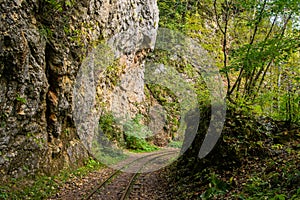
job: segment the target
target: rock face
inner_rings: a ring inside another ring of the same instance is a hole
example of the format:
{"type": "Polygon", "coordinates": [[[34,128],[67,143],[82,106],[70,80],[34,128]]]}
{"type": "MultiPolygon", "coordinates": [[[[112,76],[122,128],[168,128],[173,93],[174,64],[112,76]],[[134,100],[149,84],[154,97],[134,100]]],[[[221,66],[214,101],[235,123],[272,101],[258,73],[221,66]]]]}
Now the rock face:
{"type": "MultiPolygon", "coordinates": [[[[158,10],[155,0],[88,0],[75,2],[63,0],[50,1],[36,0],[2,0],[0,8],[0,176],[2,180],[11,177],[19,177],[40,172],[48,174],[53,174],[66,167],[76,167],[81,165],[88,156],[88,153],[78,136],[75,125],[73,113],[73,90],[77,74],[84,59],[92,50],[99,40],[108,39],[124,31],[130,34],[143,33],[144,40],[147,40],[148,48],[154,43],[158,20],[158,10]]],[[[142,83],[137,85],[131,80],[142,80],[143,70],[134,64],[137,50],[142,48],[134,48],[134,42],[132,46],[121,50],[117,53],[122,56],[127,67],[124,73],[124,83],[119,87],[126,86],[126,90],[117,89],[117,97],[126,96],[125,104],[128,108],[130,102],[143,101],[143,90],[142,83]]]]}

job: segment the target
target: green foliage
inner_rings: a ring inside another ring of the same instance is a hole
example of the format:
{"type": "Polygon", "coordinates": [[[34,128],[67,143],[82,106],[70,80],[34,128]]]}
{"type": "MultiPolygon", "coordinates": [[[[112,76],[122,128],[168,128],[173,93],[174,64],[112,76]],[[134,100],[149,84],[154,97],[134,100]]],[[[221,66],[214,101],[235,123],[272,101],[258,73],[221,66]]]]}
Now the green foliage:
{"type": "Polygon", "coordinates": [[[65,8],[70,8],[74,6],[76,2],[73,0],[45,0],[46,4],[47,2],[49,6],[50,4],[51,11],[55,13],[59,13],[63,12],[65,8]]]}
{"type": "Polygon", "coordinates": [[[168,143],[168,147],[179,148],[181,148],[183,144],[183,142],[181,141],[172,141],[168,143]]]}
{"type": "Polygon", "coordinates": [[[300,62],[300,56],[299,52],[292,54],[288,62],[282,64],[272,69],[266,77],[270,81],[264,83],[260,93],[257,96],[255,103],[252,107],[258,115],[269,116],[276,120],[285,121],[291,123],[299,123],[300,109],[300,93],[298,92],[300,87],[300,83],[297,78],[300,74],[299,66],[300,62]]]}
{"type": "Polygon", "coordinates": [[[144,139],[139,138],[132,136],[127,136],[126,139],[126,144],[127,148],[133,151],[134,152],[149,152],[157,150],[159,150],[160,149],[156,146],[149,143],[144,139]]]}
{"type": "Polygon", "coordinates": [[[186,9],[185,10],[184,4],[181,3],[181,0],[159,0],[158,3],[160,10],[160,17],[159,26],[162,27],[168,28],[174,30],[184,30],[184,28],[185,24],[183,23],[184,19],[184,17],[183,13],[184,13],[186,9]]]}
{"type": "Polygon", "coordinates": [[[227,188],[229,187],[227,183],[219,179],[215,173],[212,173],[208,179],[210,181],[209,185],[209,189],[208,189],[203,193],[200,195],[201,199],[212,199],[213,197],[217,197],[217,195],[221,195],[226,194],[227,188]]]}
{"type": "MultiPolygon", "coordinates": [[[[141,123],[142,115],[136,115],[136,117],[131,120],[126,121],[123,126],[123,133],[117,124],[116,120],[110,112],[100,117],[99,125],[102,130],[109,141],[116,141],[118,145],[123,146],[133,151],[142,152],[147,152],[151,151],[158,150],[158,147],[147,142],[146,138],[152,135],[152,132],[146,126],[141,123]]],[[[112,159],[113,155],[117,157],[121,156],[116,152],[111,151],[111,149],[104,149],[97,154],[102,160],[106,155],[107,159],[112,159]]],[[[108,161],[111,162],[114,160],[108,161]]],[[[119,158],[122,159],[124,158],[119,158]]]]}
{"type": "Polygon", "coordinates": [[[119,82],[120,78],[120,76],[122,73],[125,67],[126,66],[119,66],[116,62],[115,64],[107,67],[106,70],[106,85],[116,86],[119,82]]]}
{"type": "Polygon", "coordinates": [[[139,114],[132,119],[133,120],[129,120],[124,124],[123,128],[126,135],[127,136],[131,136],[139,138],[146,138],[152,135],[152,133],[148,128],[148,127],[143,125],[141,122],[143,116],[139,114]]]}
{"type": "MultiPolygon", "coordinates": [[[[298,128],[294,123],[300,123],[300,81],[300,62],[299,1],[295,0],[290,1],[286,0],[262,1],[251,0],[247,1],[237,0],[213,0],[195,1],[173,0],[159,0],[161,26],[181,31],[187,35],[197,40],[201,46],[211,53],[224,78],[224,82],[227,86],[228,111],[234,110],[235,114],[230,116],[225,129],[228,133],[221,142],[222,150],[215,154],[225,154],[223,159],[212,153],[213,161],[209,159],[199,160],[193,157],[187,158],[183,166],[177,166],[175,175],[176,179],[173,191],[177,199],[199,199],[199,193],[203,199],[300,199],[298,161],[299,163],[299,143],[298,128]],[[286,130],[294,128],[296,133],[285,131],[280,132],[278,121],[273,124],[273,120],[284,121],[286,130]],[[190,171],[197,168],[193,166],[200,166],[199,172],[195,175],[190,175],[190,171]],[[258,116],[266,122],[261,122],[254,120],[258,116]],[[205,171],[212,175],[205,176],[205,171]],[[189,167],[188,163],[192,166],[188,169],[182,169],[189,167]],[[200,167],[204,165],[206,169],[200,167]],[[237,168],[236,163],[240,164],[237,168]]],[[[180,73],[187,73],[189,78],[195,76],[183,69],[189,69],[178,62],[172,63],[180,73]]],[[[205,93],[203,81],[192,79],[195,84],[199,83],[198,97],[205,93]]],[[[164,58],[161,63],[170,64],[168,59],[164,58]]],[[[209,98],[199,99],[204,105],[209,98]]]]}
{"type": "Polygon", "coordinates": [[[45,2],[49,3],[54,11],[55,12],[62,12],[63,10],[62,2],[58,0],[45,0],[45,2]]]}
{"type": "Polygon", "coordinates": [[[238,113],[229,110],[226,123],[221,140],[221,145],[216,147],[216,151],[211,154],[208,158],[200,160],[194,157],[182,156],[183,161],[173,165],[174,169],[171,168],[172,178],[170,182],[174,184],[173,192],[177,199],[198,199],[201,194],[203,199],[275,199],[286,197],[284,199],[298,199],[300,195],[298,187],[300,178],[300,173],[298,165],[299,159],[299,147],[300,137],[297,125],[293,131],[287,131],[285,123],[274,121],[270,118],[264,118],[256,120],[246,111],[241,111],[238,113]]]}
{"type": "Polygon", "coordinates": [[[121,143],[122,143],[123,139],[123,137],[121,131],[118,127],[117,125],[117,121],[116,120],[111,112],[101,115],[101,116],[99,120],[99,126],[100,128],[108,139],[112,141],[115,140],[121,143]]]}
{"type": "Polygon", "coordinates": [[[82,55],[86,55],[87,47],[92,46],[98,44],[102,38],[101,36],[96,40],[91,41],[91,38],[89,37],[90,33],[94,31],[95,27],[90,24],[90,22],[82,22],[78,21],[76,22],[71,18],[76,19],[78,15],[78,7],[76,1],[72,0],[46,0],[41,2],[39,6],[38,11],[36,18],[38,19],[38,25],[40,34],[46,41],[49,46],[53,46],[53,44],[59,43],[63,47],[67,45],[77,49],[79,59],[83,59],[82,55]]]}
{"type": "Polygon", "coordinates": [[[74,6],[75,2],[76,4],[75,0],[66,0],[65,3],[66,7],[70,7],[74,6]]]}
{"type": "MultiPolygon", "coordinates": [[[[73,172],[70,173],[76,176],[81,176],[81,177],[86,175],[90,172],[95,171],[93,170],[97,170],[103,167],[103,166],[104,165],[99,162],[93,159],[89,159],[84,167],[82,167],[78,169],[73,172]]],[[[67,174],[68,176],[68,173],[67,174]]]]}
{"type": "Polygon", "coordinates": [[[155,99],[162,105],[166,112],[167,116],[166,115],[167,120],[166,125],[167,123],[167,130],[169,135],[173,135],[173,133],[176,133],[179,127],[179,123],[180,123],[178,119],[180,115],[180,105],[177,98],[176,97],[173,92],[168,89],[168,88],[158,85],[151,84],[147,84],[147,90],[149,90],[155,99]]]}
{"type": "Polygon", "coordinates": [[[136,151],[141,152],[145,151],[146,152],[157,150],[160,149],[156,146],[148,143],[145,139],[146,138],[152,135],[152,133],[148,128],[148,127],[142,124],[141,123],[142,115],[137,115],[134,119],[130,120],[129,120],[125,123],[123,129],[124,127],[125,143],[127,148],[136,151]]]}
{"type": "Polygon", "coordinates": [[[95,141],[92,142],[94,142],[93,147],[94,148],[92,151],[93,155],[102,163],[108,165],[113,165],[118,163],[123,160],[127,158],[127,154],[126,156],[122,151],[122,150],[111,147],[107,147],[99,146],[99,144],[95,144],[95,141]]]}
{"type": "Polygon", "coordinates": [[[263,1],[259,2],[255,1],[251,1],[247,4],[240,2],[238,12],[235,11],[236,7],[231,7],[236,1],[232,1],[228,4],[224,6],[228,9],[222,10],[217,9],[222,3],[222,1],[216,1],[216,11],[218,27],[223,34],[223,46],[224,58],[223,71],[227,77],[228,81],[228,95],[229,99],[236,98],[232,101],[237,101],[238,98],[244,98],[249,105],[254,102],[256,97],[260,95],[260,92],[264,87],[265,82],[272,81],[272,77],[267,74],[273,69],[284,65],[283,63],[288,61],[299,46],[296,41],[299,40],[299,33],[295,32],[292,26],[292,18],[297,12],[297,6],[289,4],[282,4],[283,1],[263,1]],[[226,18],[221,18],[224,14],[226,18]],[[243,32],[247,34],[240,34],[243,32]]]}
{"type": "Polygon", "coordinates": [[[26,104],[27,102],[26,98],[22,97],[18,94],[16,98],[17,101],[23,104],[26,104]]]}
{"type": "Polygon", "coordinates": [[[39,32],[43,38],[48,39],[52,38],[53,36],[53,32],[49,27],[42,25],[41,25],[39,29],[39,32]]]}
{"type": "Polygon", "coordinates": [[[58,185],[54,180],[54,178],[50,177],[38,177],[32,185],[26,187],[26,186],[21,190],[19,189],[21,188],[16,186],[22,184],[22,180],[12,180],[12,182],[7,186],[1,186],[0,192],[1,190],[0,196],[4,199],[43,199],[51,195],[55,189],[58,185]]]}
{"type": "MultiPolygon", "coordinates": [[[[176,58],[170,52],[160,50],[156,50],[149,54],[147,58],[151,60],[151,62],[156,63],[160,63],[164,65],[166,71],[164,80],[159,79],[147,84],[147,90],[163,107],[166,112],[167,118],[166,127],[165,127],[171,139],[176,139],[178,135],[183,134],[184,130],[183,121],[180,121],[180,119],[184,119],[185,114],[191,109],[199,105],[196,104],[205,105],[210,103],[209,92],[206,86],[204,81],[201,76],[200,72],[187,61],[186,60],[183,55],[177,55],[176,58]],[[154,83],[160,83],[158,84],[152,84],[154,83]]],[[[151,79],[155,79],[155,75],[153,75],[151,79]]],[[[151,74],[151,72],[147,72],[146,74],[151,74]]]]}
{"type": "Polygon", "coordinates": [[[207,0],[201,1],[165,0],[160,0],[158,3],[160,10],[161,26],[181,31],[198,40],[200,45],[210,52],[215,59],[218,66],[226,79],[228,100],[232,103],[236,104],[236,108],[243,106],[259,111],[258,114],[270,116],[274,118],[291,122],[299,122],[299,92],[299,82],[297,78],[300,76],[299,67],[299,41],[300,37],[299,26],[299,2],[295,0],[291,1],[280,0],[268,1],[215,0],[211,1],[207,0]]]}

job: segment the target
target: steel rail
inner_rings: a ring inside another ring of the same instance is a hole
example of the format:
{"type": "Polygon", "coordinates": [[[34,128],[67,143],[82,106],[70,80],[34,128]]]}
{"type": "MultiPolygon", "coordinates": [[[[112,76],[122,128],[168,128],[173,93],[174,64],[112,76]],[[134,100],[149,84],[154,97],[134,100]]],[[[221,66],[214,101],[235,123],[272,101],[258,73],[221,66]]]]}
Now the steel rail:
{"type": "MultiPolygon", "coordinates": [[[[86,200],[90,199],[101,187],[103,187],[114,177],[122,172],[121,170],[128,168],[129,166],[138,161],[152,156],[156,156],[156,158],[151,159],[141,166],[141,167],[138,171],[138,172],[134,173],[130,180],[128,185],[127,186],[124,191],[125,192],[128,192],[130,185],[139,172],[140,172],[146,164],[160,157],[175,153],[176,153],[176,150],[168,150],[170,151],[160,152],[156,153],[147,155],[136,159],[127,164],[126,164],[118,169],[111,173],[111,175],[99,184],[84,198],[82,199],[86,200]],[[156,155],[158,155],[157,157],[156,155]]],[[[127,195],[126,193],[125,197],[123,192],[121,199],[125,199],[127,195]]]]}

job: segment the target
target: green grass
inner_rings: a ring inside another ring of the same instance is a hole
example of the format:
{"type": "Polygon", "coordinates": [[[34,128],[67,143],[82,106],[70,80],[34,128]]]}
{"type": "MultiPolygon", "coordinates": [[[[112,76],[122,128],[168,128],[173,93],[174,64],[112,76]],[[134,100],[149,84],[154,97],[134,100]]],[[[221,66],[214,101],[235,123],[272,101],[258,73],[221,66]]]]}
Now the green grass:
{"type": "Polygon", "coordinates": [[[93,148],[94,148],[93,153],[93,154],[98,160],[106,165],[112,165],[117,163],[127,158],[127,155],[122,152],[122,150],[118,149],[111,148],[107,148],[99,146],[99,144],[93,143],[95,144],[93,148]]]}
{"type": "Polygon", "coordinates": [[[168,147],[179,148],[181,148],[183,144],[183,141],[170,141],[172,142],[168,143],[168,147]]]}
{"type": "Polygon", "coordinates": [[[12,179],[6,182],[2,182],[0,186],[0,199],[17,199],[45,199],[53,194],[57,193],[59,186],[60,186],[73,176],[82,177],[86,175],[90,172],[101,168],[103,165],[96,161],[91,159],[87,163],[84,167],[79,168],[74,171],[70,171],[66,170],[62,171],[56,176],[42,176],[28,177],[17,179],[12,179]]]}

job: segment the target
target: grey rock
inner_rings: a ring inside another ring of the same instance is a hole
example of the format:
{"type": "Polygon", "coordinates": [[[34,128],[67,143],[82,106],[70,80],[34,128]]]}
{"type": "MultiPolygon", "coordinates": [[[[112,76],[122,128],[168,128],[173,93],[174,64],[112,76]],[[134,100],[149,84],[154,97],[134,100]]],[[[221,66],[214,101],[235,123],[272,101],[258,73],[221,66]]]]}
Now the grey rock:
{"type": "MultiPolygon", "coordinates": [[[[0,144],[1,152],[0,163],[1,167],[0,174],[1,180],[10,177],[19,177],[39,173],[55,174],[64,167],[76,167],[82,165],[88,157],[88,152],[80,138],[76,127],[75,110],[79,110],[78,114],[82,115],[80,128],[90,130],[97,121],[87,118],[92,110],[82,111],[74,106],[73,89],[84,59],[91,51],[94,42],[102,38],[108,39],[121,32],[127,32],[135,37],[134,42],[127,46],[122,47],[119,51],[119,56],[129,53],[133,56],[139,50],[145,48],[152,48],[155,40],[158,21],[158,10],[155,0],[89,0],[72,5],[71,8],[62,5],[63,11],[54,10],[49,3],[39,0],[19,1],[1,0],[0,13],[0,144]],[[140,45],[139,41],[145,41],[146,46],[140,45]]],[[[127,68],[128,74],[124,76],[124,82],[121,86],[128,87],[122,94],[125,98],[134,97],[138,101],[143,100],[142,81],[142,72],[133,70],[133,64],[128,64],[127,68]],[[138,77],[139,83],[136,85],[131,81],[138,77]]],[[[90,99],[83,99],[89,101],[96,97],[96,85],[90,93],[90,99]]],[[[87,85],[97,79],[92,78],[87,85]]],[[[133,63],[129,58],[127,63],[133,63]]]]}

